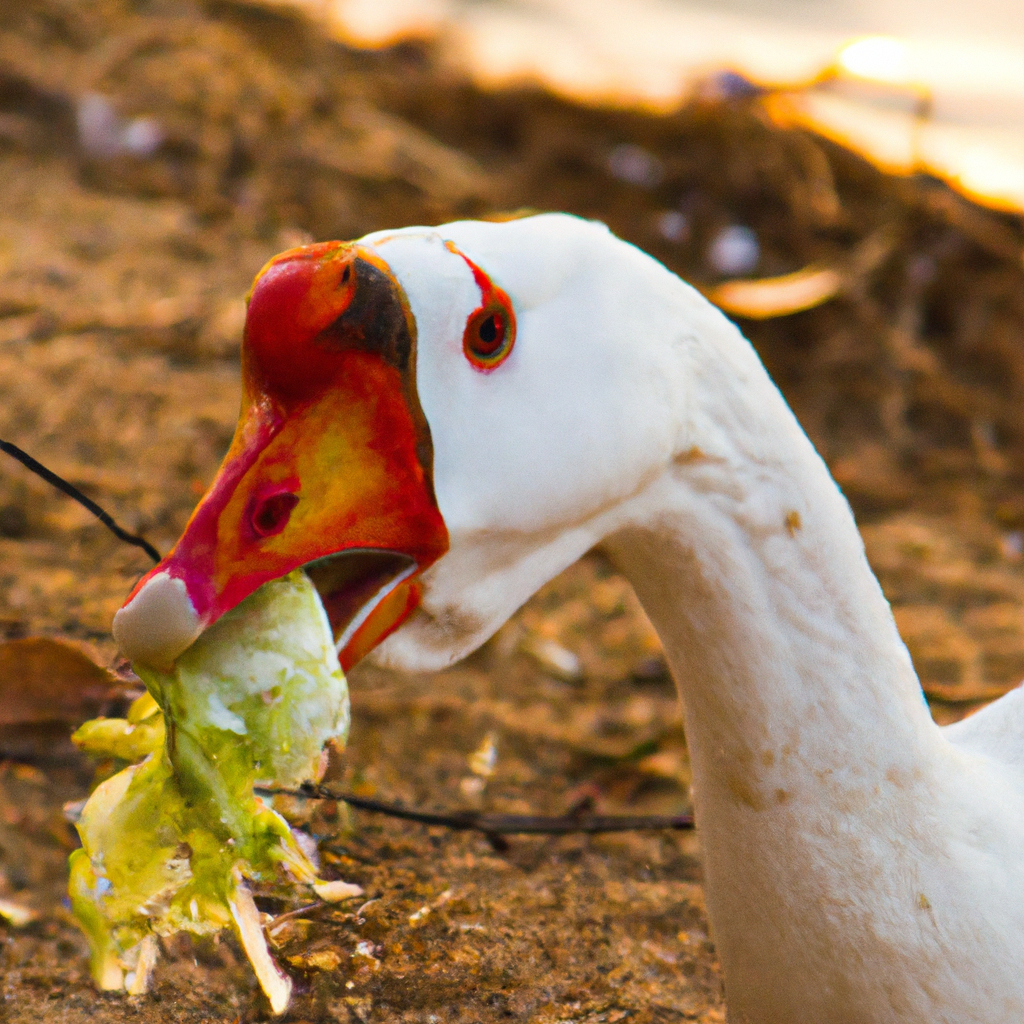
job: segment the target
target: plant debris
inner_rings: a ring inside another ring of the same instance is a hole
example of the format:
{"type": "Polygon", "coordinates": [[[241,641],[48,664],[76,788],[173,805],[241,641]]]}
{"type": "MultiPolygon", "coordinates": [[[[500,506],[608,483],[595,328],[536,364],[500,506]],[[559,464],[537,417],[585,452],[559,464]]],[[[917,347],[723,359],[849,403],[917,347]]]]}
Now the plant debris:
{"type": "MultiPolygon", "coordinates": [[[[310,580],[301,570],[264,585],[205,632],[166,673],[138,666],[150,692],[136,700],[125,719],[100,719],[85,723],[74,737],[84,749],[135,763],[102,782],[82,808],[76,824],[84,846],[71,855],[71,907],[90,941],[92,973],[98,988],[145,995],[158,952],[157,940],[183,931],[203,937],[233,926],[275,1014],[284,1012],[290,1000],[291,983],[270,957],[250,883],[313,886],[321,882],[316,867],[284,819],[253,792],[255,783],[290,785],[321,777],[326,763],[321,754],[326,743],[346,740],[349,724],[348,691],[337,658],[330,626],[310,580]]],[[[362,892],[355,886],[344,894],[348,899],[362,892]]]]}

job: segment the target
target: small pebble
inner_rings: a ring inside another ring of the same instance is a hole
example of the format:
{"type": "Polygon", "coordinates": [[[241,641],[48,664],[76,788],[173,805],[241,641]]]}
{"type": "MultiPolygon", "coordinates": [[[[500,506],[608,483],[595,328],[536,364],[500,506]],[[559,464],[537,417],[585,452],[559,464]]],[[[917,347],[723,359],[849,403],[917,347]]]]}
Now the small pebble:
{"type": "Polygon", "coordinates": [[[145,158],[152,157],[162,144],[164,140],[164,133],[158,122],[154,119],[149,117],[140,117],[131,120],[121,133],[120,141],[123,149],[136,157],[145,158]]]}
{"type": "Polygon", "coordinates": [[[357,943],[354,955],[365,959],[369,961],[375,971],[379,966],[379,962],[375,955],[376,950],[373,943],[365,940],[357,943]]]}
{"type": "Polygon", "coordinates": [[[1024,553],[1024,534],[1020,531],[1013,531],[1003,535],[1000,541],[1001,552],[1004,558],[1008,561],[1015,562],[1020,561],[1024,553]]]}
{"type": "Polygon", "coordinates": [[[763,88],[739,72],[727,69],[714,73],[699,83],[697,90],[698,95],[702,100],[719,102],[733,100],[748,99],[759,95],[765,92],[763,88]]]}
{"type": "Polygon", "coordinates": [[[462,793],[467,799],[476,800],[482,795],[486,785],[485,779],[479,776],[466,776],[460,780],[459,788],[462,793]]]}
{"type": "Polygon", "coordinates": [[[661,237],[670,242],[677,243],[685,242],[690,236],[690,226],[689,219],[682,212],[675,210],[666,210],[658,214],[656,218],[656,230],[661,237]]]}
{"type": "Polygon", "coordinates": [[[760,245],[756,234],[751,228],[741,225],[730,225],[720,230],[713,240],[708,250],[707,259],[712,268],[718,273],[729,276],[744,275],[754,270],[760,259],[760,245]]]}
{"type": "Polygon", "coordinates": [[[121,148],[121,132],[119,118],[111,102],[105,97],[97,93],[87,93],[78,100],[76,112],[76,120],[80,146],[87,156],[99,158],[109,158],[115,156],[121,148]]]}
{"type": "Polygon", "coordinates": [[[607,158],[607,167],[610,174],[618,180],[642,187],[651,188],[661,181],[663,174],[662,164],[657,157],[641,147],[634,144],[621,144],[612,149],[607,158]]]}
{"type": "Polygon", "coordinates": [[[160,124],[152,117],[137,117],[126,123],[118,114],[109,98],[97,93],[87,93],[79,99],[76,111],[76,119],[79,141],[82,151],[89,157],[100,159],[110,159],[124,153],[141,158],[151,158],[163,143],[165,136],[160,124]]]}
{"type": "Polygon", "coordinates": [[[326,948],[287,957],[291,965],[302,970],[314,970],[330,972],[336,970],[342,962],[342,956],[336,949],[326,948]]]}
{"type": "Polygon", "coordinates": [[[326,902],[337,902],[353,898],[362,895],[364,890],[358,885],[341,881],[321,881],[313,883],[313,889],[317,896],[326,902]]]}
{"type": "Polygon", "coordinates": [[[555,641],[544,637],[529,636],[522,642],[522,649],[534,659],[540,667],[556,678],[569,682],[580,682],[584,675],[582,664],[576,655],[555,641]]]}
{"type": "Polygon", "coordinates": [[[0,916],[14,927],[23,927],[32,922],[39,916],[37,912],[23,905],[7,899],[0,899],[0,916]]]}

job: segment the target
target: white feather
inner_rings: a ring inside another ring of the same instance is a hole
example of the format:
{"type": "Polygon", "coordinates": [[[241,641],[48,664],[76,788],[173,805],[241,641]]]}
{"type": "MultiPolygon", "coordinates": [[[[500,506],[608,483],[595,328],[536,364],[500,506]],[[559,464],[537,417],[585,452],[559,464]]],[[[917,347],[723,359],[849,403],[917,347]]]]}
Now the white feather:
{"type": "Polygon", "coordinates": [[[1024,696],[1018,690],[966,722],[942,731],[933,724],[887,603],[868,566],[850,510],[754,353],[735,327],[665,268],[596,225],[560,214],[498,224],[462,223],[369,236],[408,294],[418,333],[417,385],[434,444],[436,493],[451,537],[451,550],[426,573],[423,607],[379,649],[382,661],[412,669],[436,668],[459,658],[483,641],[538,588],[599,541],[625,571],[661,636],[682,694],[705,864],[708,907],[724,969],[731,1020],[751,1024],[861,1024],[876,1022],[1020,1024],[1024,1019],[1024,787],[1024,696]],[[512,296],[519,332],[511,357],[491,374],[479,373],[462,353],[462,329],[481,297],[466,262],[443,246],[450,239],[512,296]]]}

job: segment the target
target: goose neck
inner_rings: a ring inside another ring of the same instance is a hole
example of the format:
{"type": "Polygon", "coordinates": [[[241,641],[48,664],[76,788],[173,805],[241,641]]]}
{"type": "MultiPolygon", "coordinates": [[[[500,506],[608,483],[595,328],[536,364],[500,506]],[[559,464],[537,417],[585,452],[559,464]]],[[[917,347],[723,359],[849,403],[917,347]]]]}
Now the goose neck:
{"type": "Polygon", "coordinates": [[[607,546],[637,592],[663,642],[683,699],[695,778],[733,787],[727,797],[758,805],[780,799],[822,773],[847,776],[860,788],[864,773],[911,770],[934,744],[938,733],[927,711],[916,675],[885,598],[871,570],[849,506],[759,362],[707,383],[690,412],[688,434],[704,443],[688,447],[643,498],[632,524],[611,538],[607,546]]]}

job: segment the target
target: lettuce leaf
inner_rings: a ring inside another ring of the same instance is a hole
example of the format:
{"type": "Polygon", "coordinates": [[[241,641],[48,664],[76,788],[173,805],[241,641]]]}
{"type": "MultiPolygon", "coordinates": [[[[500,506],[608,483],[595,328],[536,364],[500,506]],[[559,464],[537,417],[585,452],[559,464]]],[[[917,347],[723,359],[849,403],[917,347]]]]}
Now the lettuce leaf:
{"type": "Polygon", "coordinates": [[[72,909],[90,941],[92,974],[100,988],[145,992],[158,947],[155,938],[183,931],[204,935],[232,926],[242,943],[275,1012],[283,1012],[290,995],[290,980],[272,963],[247,883],[283,882],[311,886],[319,882],[316,869],[295,839],[287,822],[253,791],[257,784],[291,786],[323,776],[325,743],[346,741],[349,727],[349,698],[326,614],[308,577],[301,570],[266,584],[212,626],[164,674],[142,665],[134,666],[150,692],[133,705],[127,719],[100,719],[85,724],[73,737],[85,751],[137,762],[100,784],[83,807],[77,826],[83,846],[70,856],[72,909]]]}

